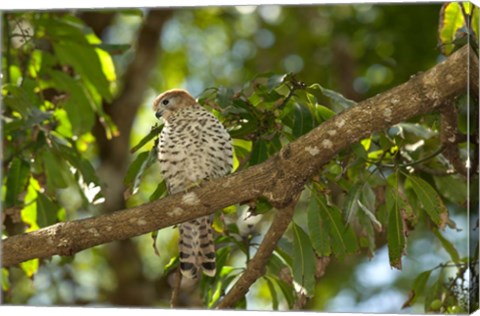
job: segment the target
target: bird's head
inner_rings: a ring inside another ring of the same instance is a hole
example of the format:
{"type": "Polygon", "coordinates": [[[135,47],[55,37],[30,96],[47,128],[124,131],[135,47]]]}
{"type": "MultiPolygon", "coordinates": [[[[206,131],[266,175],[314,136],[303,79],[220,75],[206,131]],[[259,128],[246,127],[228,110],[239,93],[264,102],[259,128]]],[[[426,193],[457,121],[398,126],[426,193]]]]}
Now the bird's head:
{"type": "Polygon", "coordinates": [[[159,120],[162,116],[165,121],[168,121],[169,117],[176,112],[183,108],[189,107],[195,105],[196,103],[195,99],[186,91],[181,89],[173,89],[165,92],[156,97],[153,103],[153,108],[155,115],[159,120]]]}

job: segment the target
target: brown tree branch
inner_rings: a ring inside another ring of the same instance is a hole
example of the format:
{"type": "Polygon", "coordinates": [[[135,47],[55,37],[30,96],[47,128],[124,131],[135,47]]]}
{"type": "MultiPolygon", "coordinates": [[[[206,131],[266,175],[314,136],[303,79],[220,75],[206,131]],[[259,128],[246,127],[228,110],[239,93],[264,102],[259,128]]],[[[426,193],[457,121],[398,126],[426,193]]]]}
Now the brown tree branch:
{"type": "Polygon", "coordinates": [[[278,241],[282,236],[292,220],[298,196],[296,196],[284,209],[278,209],[276,213],[269,229],[266,234],[255,255],[248,263],[245,271],[237,281],[233,287],[218,305],[216,309],[223,309],[231,307],[246,294],[253,283],[265,273],[265,266],[276,246],[278,241]]]}
{"type": "Polygon", "coordinates": [[[467,177],[468,170],[466,166],[466,161],[462,161],[460,155],[458,147],[459,140],[457,121],[457,110],[454,103],[452,101],[450,104],[446,104],[440,111],[440,136],[442,144],[445,149],[443,154],[450,162],[453,166],[456,171],[465,177],[467,177]]]}
{"type": "MultiPolygon", "coordinates": [[[[307,134],[283,147],[279,153],[262,163],[226,177],[210,181],[190,192],[171,195],[163,199],[132,208],[85,219],[63,222],[28,233],[10,237],[2,241],[2,266],[11,266],[33,258],[45,258],[54,255],[70,255],[87,248],[117,240],[121,240],[144,234],[202,216],[209,215],[222,208],[263,196],[269,200],[277,209],[282,208],[291,203],[295,195],[299,193],[308,179],[318,172],[321,166],[328,162],[340,151],[374,132],[379,131],[409,118],[438,110],[446,102],[465,93],[468,79],[467,59],[470,55],[470,66],[478,68],[478,61],[469,47],[465,46],[431,69],[412,78],[407,82],[394,88],[362,102],[325,122],[307,134]]],[[[476,83],[471,89],[478,90],[478,77],[476,83]]],[[[469,83],[475,82],[472,78],[469,83]]]]}
{"type": "Polygon", "coordinates": [[[174,285],[172,292],[170,303],[170,307],[173,308],[177,307],[179,306],[178,301],[180,292],[182,276],[180,268],[180,266],[178,266],[176,270],[175,276],[174,285]]]}

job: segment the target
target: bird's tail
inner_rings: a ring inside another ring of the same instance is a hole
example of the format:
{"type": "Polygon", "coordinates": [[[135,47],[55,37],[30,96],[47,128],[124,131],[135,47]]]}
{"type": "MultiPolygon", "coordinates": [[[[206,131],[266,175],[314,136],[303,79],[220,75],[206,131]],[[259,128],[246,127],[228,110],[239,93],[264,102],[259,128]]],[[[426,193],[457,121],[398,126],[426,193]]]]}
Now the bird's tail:
{"type": "Polygon", "coordinates": [[[208,276],[214,276],[216,271],[215,258],[215,249],[212,232],[211,223],[209,216],[205,216],[183,223],[179,226],[180,232],[179,259],[180,257],[180,269],[183,276],[191,279],[196,278],[200,269],[208,276]]]}

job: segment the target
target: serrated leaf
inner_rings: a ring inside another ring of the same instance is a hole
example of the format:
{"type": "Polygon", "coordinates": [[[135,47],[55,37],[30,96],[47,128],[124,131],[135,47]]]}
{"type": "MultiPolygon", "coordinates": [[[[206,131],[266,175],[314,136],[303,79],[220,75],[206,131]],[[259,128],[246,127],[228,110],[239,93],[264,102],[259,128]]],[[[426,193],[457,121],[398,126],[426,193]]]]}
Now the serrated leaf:
{"type": "Polygon", "coordinates": [[[310,239],[303,229],[294,222],[292,222],[293,238],[293,263],[292,267],[294,280],[305,289],[306,293],[303,293],[309,296],[313,295],[315,286],[315,257],[310,239]]]}
{"type": "Polygon", "coordinates": [[[307,222],[311,241],[314,249],[318,256],[329,256],[332,252],[331,248],[330,241],[327,230],[323,221],[320,215],[320,211],[318,203],[316,198],[312,197],[309,202],[307,213],[307,222]]]}
{"type": "Polygon", "coordinates": [[[425,211],[433,222],[440,228],[443,229],[448,221],[448,211],[440,197],[433,187],[429,183],[422,179],[416,176],[408,175],[406,180],[410,183],[413,190],[418,199],[421,203],[425,211]]]}
{"type": "Polygon", "coordinates": [[[452,243],[443,236],[436,228],[432,228],[433,233],[437,238],[440,242],[442,246],[445,250],[450,256],[451,260],[455,263],[457,263],[460,261],[460,257],[458,252],[457,250],[452,243]]]}
{"type": "Polygon", "coordinates": [[[5,207],[9,207],[14,206],[18,204],[18,197],[25,189],[28,180],[29,174],[29,165],[24,161],[16,157],[12,161],[9,168],[7,173],[6,188],[5,207]]]}
{"type": "Polygon", "coordinates": [[[52,225],[57,222],[57,212],[59,211],[60,207],[44,194],[42,193],[38,193],[37,200],[37,216],[36,220],[39,227],[44,227],[52,225]]]}
{"type": "Polygon", "coordinates": [[[306,107],[296,103],[294,106],[294,122],[292,128],[292,133],[295,138],[297,138],[305,134],[311,130],[315,127],[315,123],[314,118],[309,109],[306,107]]]}

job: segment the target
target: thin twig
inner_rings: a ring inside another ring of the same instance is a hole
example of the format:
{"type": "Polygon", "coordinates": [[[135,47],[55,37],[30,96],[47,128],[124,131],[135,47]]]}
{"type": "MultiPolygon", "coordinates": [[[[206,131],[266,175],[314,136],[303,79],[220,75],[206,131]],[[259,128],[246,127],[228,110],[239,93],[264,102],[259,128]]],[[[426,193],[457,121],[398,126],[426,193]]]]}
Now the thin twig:
{"type": "Polygon", "coordinates": [[[242,298],[246,294],[253,283],[264,274],[266,262],[268,261],[276,246],[278,241],[282,236],[289,225],[293,216],[296,204],[298,200],[298,194],[288,206],[277,211],[271,225],[257,251],[253,258],[249,262],[245,271],[232,288],[218,305],[217,309],[227,308],[231,307],[242,298]]]}
{"type": "Polygon", "coordinates": [[[175,282],[172,293],[170,304],[171,308],[179,307],[178,306],[178,302],[181,284],[182,275],[181,273],[180,266],[178,266],[176,271],[175,278],[175,282]]]}

